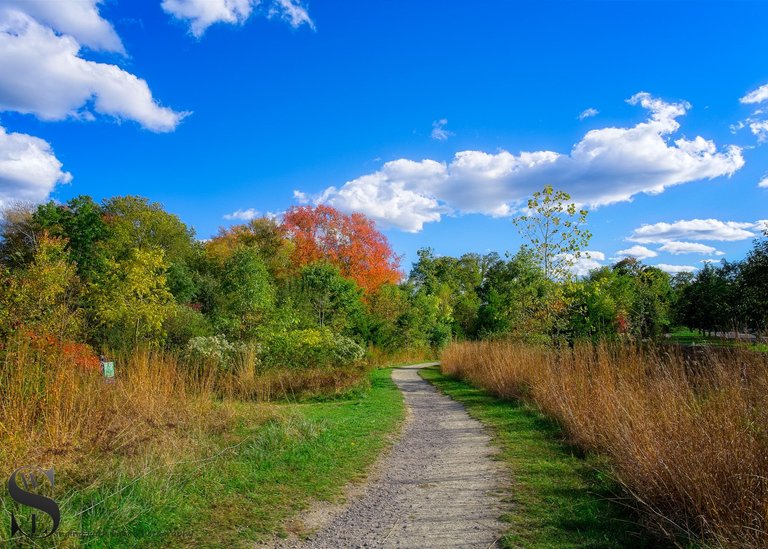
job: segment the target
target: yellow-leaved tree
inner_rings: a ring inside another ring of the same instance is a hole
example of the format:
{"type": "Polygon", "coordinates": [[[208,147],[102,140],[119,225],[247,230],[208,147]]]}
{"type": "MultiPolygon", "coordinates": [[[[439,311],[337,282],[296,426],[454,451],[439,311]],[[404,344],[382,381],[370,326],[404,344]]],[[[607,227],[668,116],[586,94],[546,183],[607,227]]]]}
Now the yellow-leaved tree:
{"type": "Polygon", "coordinates": [[[111,346],[121,348],[144,344],[154,345],[161,343],[164,337],[163,324],[173,311],[173,297],[167,286],[166,274],[167,268],[163,250],[156,248],[133,248],[125,259],[118,260],[110,258],[106,260],[106,270],[92,286],[95,315],[104,336],[111,346]]]}

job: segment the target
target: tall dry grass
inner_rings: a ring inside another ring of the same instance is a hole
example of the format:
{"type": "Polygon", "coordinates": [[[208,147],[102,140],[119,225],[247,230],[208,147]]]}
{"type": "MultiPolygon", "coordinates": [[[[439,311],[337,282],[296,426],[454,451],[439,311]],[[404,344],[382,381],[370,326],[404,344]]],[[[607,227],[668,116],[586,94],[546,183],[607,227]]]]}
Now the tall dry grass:
{"type": "Polygon", "coordinates": [[[434,360],[437,354],[433,349],[428,346],[410,347],[404,347],[393,351],[388,349],[381,348],[370,344],[367,350],[367,362],[370,366],[375,368],[393,365],[408,364],[412,364],[434,360]]]}
{"type": "MultiPolygon", "coordinates": [[[[340,393],[358,385],[366,379],[367,367],[327,368],[261,368],[254,349],[246,347],[228,368],[222,369],[220,365],[193,363],[173,353],[138,349],[110,356],[117,364],[117,380],[109,385],[102,377],[94,357],[65,352],[60,345],[42,345],[34,338],[19,335],[0,345],[0,471],[9,471],[25,463],[56,463],[62,466],[86,460],[135,455],[150,447],[155,454],[167,451],[170,459],[182,450],[181,446],[195,443],[195,433],[223,430],[233,419],[233,400],[245,400],[261,402],[340,393]]],[[[183,448],[188,454],[195,449],[183,448]]]]}
{"type": "Polygon", "coordinates": [[[52,354],[50,349],[41,350],[22,337],[6,342],[0,362],[0,468],[7,471],[27,462],[45,463],[83,460],[90,454],[125,456],[138,452],[141,448],[193,427],[207,427],[223,420],[223,408],[214,406],[215,402],[200,380],[190,377],[174,357],[160,353],[140,350],[118,358],[118,381],[113,384],[106,384],[97,369],[84,367],[65,354],[52,354]]]}
{"type": "Polygon", "coordinates": [[[523,399],[532,403],[561,424],[571,441],[583,448],[606,456],[610,473],[624,487],[634,503],[659,530],[671,536],[687,535],[723,547],[768,547],[768,355],[741,349],[687,349],[675,346],[645,347],[626,344],[578,345],[574,348],[555,349],[508,342],[474,342],[453,344],[442,355],[443,372],[460,377],[503,398],[523,399]]]}

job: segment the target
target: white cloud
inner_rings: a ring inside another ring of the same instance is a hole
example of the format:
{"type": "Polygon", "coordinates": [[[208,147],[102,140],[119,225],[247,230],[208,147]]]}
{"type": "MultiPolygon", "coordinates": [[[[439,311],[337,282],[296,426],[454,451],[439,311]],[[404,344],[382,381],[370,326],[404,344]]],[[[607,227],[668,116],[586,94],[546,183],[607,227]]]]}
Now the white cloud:
{"type": "Polygon", "coordinates": [[[768,140],[768,120],[762,120],[751,118],[747,120],[747,122],[749,127],[752,134],[756,136],[758,140],[762,142],[768,140]]]}
{"type": "Polygon", "coordinates": [[[44,120],[59,120],[69,117],[92,119],[93,115],[89,108],[98,113],[121,119],[135,120],[151,131],[164,132],[173,130],[185,115],[159,105],[154,99],[146,82],[114,65],[89,61],[79,57],[80,45],[72,36],[56,34],[51,28],[45,27],[23,12],[0,8],[0,109],[33,114],[44,120]]]}
{"type": "Polygon", "coordinates": [[[575,259],[573,254],[561,254],[561,257],[572,263],[569,268],[570,272],[574,275],[579,277],[588,275],[591,271],[599,268],[603,266],[601,262],[605,260],[605,253],[598,251],[584,251],[579,258],[575,259]]]}
{"type": "Polygon", "coordinates": [[[697,267],[686,265],[673,265],[661,263],[654,266],[672,275],[680,273],[691,273],[697,270],[697,267]]]}
{"type": "Polygon", "coordinates": [[[763,102],[768,100],[768,84],[766,84],[750,92],[740,99],[740,102],[744,104],[755,104],[763,102]]]}
{"type": "Polygon", "coordinates": [[[0,125],[0,207],[12,202],[19,201],[36,203],[45,200],[57,183],[69,183],[73,177],[62,169],[62,164],[56,157],[49,143],[41,139],[21,133],[8,133],[0,125]]]}
{"type": "Polygon", "coordinates": [[[246,209],[239,209],[231,213],[223,215],[224,219],[229,220],[235,220],[250,221],[260,216],[260,212],[259,212],[253,208],[246,209]]]}
{"type": "MultiPolygon", "coordinates": [[[[763,109],[757,109],[746,120],[740,121],[731,127],[732,131],[737,131],[745,127],[749,127],[751,133],[757,137],[760,142],[768,140],[768,120],[764,118],[765,113],[763,109]]],[[[744,104],[757,104],[768,101],[768,84],[766,84],[750,92],[741,98],[740,102],[744,104]]]]}
{"type": "Polygon", "coordinates": [[[725,254],[714,247],[699,243],[675,241],[669,241],[659,248],[660,251],[664,251],[674,255],[677,255],[694,253],[706,255],[723,255],[725,254]]]}
{"type": "Polygon", "coordinates": [[[591,117],[597,116],[599,113],[598,109],[593,108],[587,108],[579,114],[578,119],[580,120],[584,120],[591,117]]]}
{"type": "Polygon", "coordinates": [[[441,119],[433,122],[432,125],[431,138],[437,140],[444,141],[455,134],[445,128],[449,120],[446,119],[441,119]]]}
{"type": "Polygon", "coordinates": [[[758,187],[763,188],[768,188],[768,176],[764,176],[758,184],[758,187]]]}
{"type": "Polygon", "coordinates": [[[656,257],[658,253],[646,247],[640,245],[636,245],[627,249],[621,250],[617,252],[617,257],[632,257],[636,258],[640,260],[656,257]]]}
{"type": "Polygon", "coordinates": [[[270,17],[278,16],[290,24],[294,28],[298,28],[305,24],[315,31],[315,25],[313,21],[310,17],[306,8],[302,6],[300,2],[296,0],[275,0],[274,4],[269,12],[270,17]]]}
{"type": "Polygon", "coordinates": [[[756,227],[757,223],[747,222],[721,221],[714,219],[694,219],[692,220],[681,220],[670,223],[663,222],[644,225],[634,231],[628,240],[641,243],[665,243],[683,240],[737,241],[752,238],[756,235],[750,230],[756,227]]]}
{"type": "MultiPolygon", "coordinates": [[[[243,24],[252,14],[255,8],[261,4],[260,0],[163,0],[161,5],[163,10],[178,19],[189,22],[191,34],[199,38],[204,34],[208,27],[216,23],[243,24]]],[[[278,17],[286,21],[295,28],[305,24],[314,30],[315,26],[306,9],[296,0],[271,0],[266,14],[270,17],[278,17]]]]}
{"type": "Polygon", "coordinates": [[[679,129],[678,117],[683,115],[690,106],[686,103],[667,103],[640,92],[628,100],[632,104],[639,104],[651,113],[647,120],[629,128],[611,127],[589,131],[567,154],[550,151],[522,152],[516,155],[503,150],[493,153],[470,150],[457,152],[449,164],[428,160],[420,162],[403,159],[385,164],[381,170],[348,182],[339,188],[330,187],[313,199],[333,204],[340,209],[366,213],[381,223],[412,231],[419,231],[425,222],[439,221],[445,211],[501,216],[511,215],[530,194],[553,182],[560,188],[570,193],[576,202],[596,206],[631,200],[637,193],[658,194],[670,186],[699,180],[732,175],[744,165],[742,150],[734,145],[719,151],[714,142],[700,137],[670,141],[670,135],[679,129]],[[429,178],[421,178],[421,167],[427,163],[434,168],[429,178]],[[406,168],[393,177],[390,168],[395,162],[406,168]],[[396,208],[386,208],[376,197],[398,204],[396,208]]]}
{"type": "Polygon", "coordinates": [[[331,187],[318,196],[313,198],[299,191],[294,191],[294,196],[301,202],[324,203],[343,210],[364,212],[384,227],[396,227],[407,232],[417,232],[422,230],[424,223],[440,220],[442,214],[451,211],[435,199],[415,191],[406,188],[407,182],[417,181],[420,186],[431,186],[442,180],[446,169],[445,165],[429,160],[418,162],[407,160],[399,160],[386,163],[380,171],[349,181],[339,189],[331,187]]]}
{"type": "Polygon", "coordinates": [[[81,44],[96,50],[110,51],[125,54],[123,45],[119,37],[110,23],[101,17],[98,7],[104,0],[0,0],[0,8],[15,8],[31,16],[40,22],[55,29],[61,33],[71,35],[81,44]]]}
{"type": "Polygon", "coordinates": [[[161,6],[164,11],[179,19],[189,21],[191,33],[197,37],[202,36],[206,29],[215,23],[243,24],[251,14],[254,6],[257,2],[253,0],[163,0],[161,6]]]}

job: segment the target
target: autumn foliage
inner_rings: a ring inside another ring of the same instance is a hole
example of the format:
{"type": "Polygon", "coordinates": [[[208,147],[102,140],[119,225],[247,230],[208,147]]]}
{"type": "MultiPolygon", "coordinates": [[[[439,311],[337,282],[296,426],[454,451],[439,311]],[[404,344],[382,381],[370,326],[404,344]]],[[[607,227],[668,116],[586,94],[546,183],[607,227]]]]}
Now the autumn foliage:
{"type": "Polygon", "coordinates": [[[28,344],[30,349],[42,356],[55,357],[54,360],[58,360],[61,364],[70,365],[78,369],[94,371],[98,371],[100,365],[100,361],[98,356],[90,345],[70,340],[59,338],[49,334],[43,335],[28,332],[24,334],[28,340],[28,344]]]}
{"type": "Polygon", "coordinates": [[[291,256],[293,264],[299,268],[320,260],[326,260],[338,267],[342,275],[353,280],[367,293],[372,293],[386,283],[398,283],[402,276],[399,267],[400,258],[395,255],[384,235],[376,229],[372,221],[360,213],[344,214],[329,206],[319,205],[315,207],[305,206],[293,207],[284,216],[283,225],[294,242],[295,247],[291,256]]]}

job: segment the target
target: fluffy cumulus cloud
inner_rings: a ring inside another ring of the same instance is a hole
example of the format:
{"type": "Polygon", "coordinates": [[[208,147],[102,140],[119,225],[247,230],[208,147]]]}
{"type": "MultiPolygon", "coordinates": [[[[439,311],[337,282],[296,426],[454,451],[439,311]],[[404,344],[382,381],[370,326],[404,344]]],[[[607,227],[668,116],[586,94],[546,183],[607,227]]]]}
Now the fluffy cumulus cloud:
{"type": "MultiPolygon", "coordinates": [[[[82,55],[84,48],[124,55],[126,50],[114,29],[99,13],[100,0],[39,1],[35,0],[0,0],[0,111],[11,111],[34,115],[43,120],[61,120],[69,117],[92,121],[98,114],[121,120],[133,120],[151,131],[164,132],[173,130],[185,115],[162,106],[155,100],[145,81],[115,65],[86,60],[82,55]]],[[[46,199],[56,184],[69,182],[73,176],[66,172],[46,141],[29,135],[9,132],[0,126],[0,205],[12,201],[40,202],[46,199]]]]}
{"type": "Polygon", "coordinates": [[[437,199],[412,189],[410,185],[415,182],[418,187],[431,187],[444,180],[446,165],[430,160],[416,162],[403,159],[386,163],[380,171],[356,179],[346,183],[341,188],[331,187],[327,189],[319,196],[311,197],[297,190],[293,195],[301,202],[324,203],[346,211],[355,211],[364,212],[385,227],[395,227],[408,232],[417,232],[422,230],[424,223],[439,221],[442,214],[451,212],[446,206],[440,204],[437,199]]]}
{"type": "Polygon", "coordinates": [[[697,267],[692,266],[688,265],[674,265],[662,263],[654,266],[663,271],[673,275],[681,273],[691,273],[697,270],[697,267]]]}
{"type": "Polygon", "coordinates": [[[245,209],[239,209],[231,213],[226,214],[222,217],[227,220],[231,220],[250,221],[260,216],[260,212],[259,212],[253,208],[249,208],[245,209]]]}
{"type": "MultiPolygon", "coordinates": [[[[603,264],[601,262],[605,260],[605,253],[598,251],[584,251],[578,259],[569,258],[573,261],[570,269],[573,274],[577,276],[587,276],[592,270],[600,268],[603,264]]],[[[569,253],[564,255],[568,258],[569,253]]]]}
{"type": "Polygon", "coordinates": [[[768,188],[768,176],[764,176],[758,184],[758,187],[763,188],[768,188]]]}
{"type": "Polygon", "coordinates": [[[675,241],[670,241],[661,246],[658,250],[666,252],[674,255],[689,254],[693,253],[707,255],[724,255],[724,253],[711,246],[700,243],[675,241]]]}
{"type": "Polygon", "coordinates": [[[174,130],[184,115],[158,104],[145,81],[114,65],[89,61],[80,57],[80,44],[73,36],[58,33],[52,28],[43,25],[29,15],[12,7],[0,3],[0,74],[0,110],[33,114],[44,120],[59,120],[69,117],[92,119],[95,112],[119,119],[134,120],[151,131],[165,132],[174,130]]]}
{"type": "Polygon", "coordinates": [[[598,115],[599,113],[598,109],[592,108],[588,108],[581,112],[578,117],[579,120],[584,120],[598,115]]]}
{"type": "Polygon", "coordinates": [[[0,125],[0,207],[16,201],[31,202],[39,202],[46,199],[57,183],[68,183],[72,177],[69,173],[63,171],[61,162],[56,158],[49,143],[41,139],[21,133],[9,133],[0,125]]]}
{"type": "MultiPolygon", "coordinates": [[[[164,11],[178,19],[188,22],[190,27],[190,32],[197,37],[201,37],[210,26],[217,23],[243,24],[262,3],[260,0],[163,0],[161,5],[164,11]]],[[[314,30],[315,26],[306,9],[298,0],[271,0],[266,7],[266,16],[273,18],[281,18],[295,28],[306,25],[314,30]]]]}
{"type": "Polygon", "coordinates": [[[636,245],[627,249],[621,250],[616,253],[618,258],[622,258],[633,257],[640,260],[656,257],[658,253],[646,247],[640,245],[636,245]]]}
{"type": "Polygon", "coordinates": [[[450,136],[454,135],[453,132],[449,131],[446,127],[448,123],[448,119],[441,119],[433,122],[431,134],[431,138],[436,140],[443,141],[447,140],[450,136]]]}
{"type": "Polygon", "coordinates": [[[756,104],[768,101],[768,84],[766,84],[748,93],[740,99],[740,102],[744,104],[756,104]]]}
{"type": "Polygon", "coordinates": [[[695,219],[691,220],[679,220],[672,223],[661,222],[654,224],[647,224],[636,229],[628,239],[635,242],[644,243],[667,243],[684,240],[711,241],[735,241],[753,238],[755,234],[754,229],[759,229],[760,222],[744,222],[724,221],[713,219],[695,219]]]}
{"type": "Polygon", "coordinates": [[[48,0],[0,0],[0,7],[7,8],[14,8],[30,15],[42,23],[74,38],[81,44],[96,50],[110,51],[125,54],[123,45],[119,37],[110,23],[101,17],[98,7],[104,0],[48,0]]]}
{"type": "Polygon", "coordinates": [[[450,162],[399,160],[387,163],[378,171],[328,189],[312,198],[315,202],[330,203],[343,210],[363,212],[386,226],[394,226],[409,231],[419,231],[425,222],[440,221],[441,214],[448,211],[499,216],[511,215],[531,193],[554,181],[580,204],[596,206],[631,200],[638,193],[659,194],[669,186],[734,174],[744,165],[742,150],[735,146],[718,149],[714,142],[699,136],[692,139],[670,137],[680,129],[678,119],[691,107],[686,103],[669,103],[640,92],[628,100],[630,104],[642,106],[649,114],[647,119],[629,128],[609,127],[590,131],[566,154],[553,151],[537,151],[514,154],[504,150],[493,153],[471,150],[457,152],[450,162]]]}

